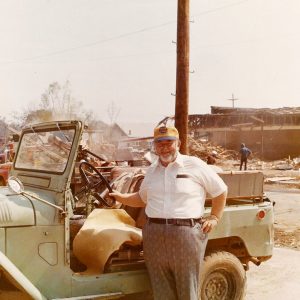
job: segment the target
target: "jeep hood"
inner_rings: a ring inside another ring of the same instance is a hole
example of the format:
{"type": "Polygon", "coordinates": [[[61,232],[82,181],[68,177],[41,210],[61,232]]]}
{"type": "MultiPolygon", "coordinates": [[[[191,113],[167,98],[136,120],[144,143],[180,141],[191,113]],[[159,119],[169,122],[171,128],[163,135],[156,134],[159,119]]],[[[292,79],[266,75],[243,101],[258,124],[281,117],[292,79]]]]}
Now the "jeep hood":
{"type": "Polygon", "coordinates": [[[0,227],[26,226],[35,225],[35,210],[33,205],[31,201],[26,197],[22,195],[16,194],[12,192],[6,187],[0,189],[0,227]]]}

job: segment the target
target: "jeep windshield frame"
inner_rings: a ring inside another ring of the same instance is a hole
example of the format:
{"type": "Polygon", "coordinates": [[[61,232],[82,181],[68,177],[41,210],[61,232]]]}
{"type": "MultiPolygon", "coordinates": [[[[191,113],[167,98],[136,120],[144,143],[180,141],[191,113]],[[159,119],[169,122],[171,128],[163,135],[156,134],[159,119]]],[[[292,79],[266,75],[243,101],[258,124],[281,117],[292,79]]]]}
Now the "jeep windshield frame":
{"type": "Polygon", "coordinates": [[[55,174],[62,174],[66,169],[73,144],[76,131],[75,126],[65,126],[61,128],[56,124],[55,126],[48,128],[35,128],[31,126],[24,131],[21,137],[19,144],[17,155],[15,160],[14,167],[17,170],[26,170],[35,172],[39,172],[55,174]]]}

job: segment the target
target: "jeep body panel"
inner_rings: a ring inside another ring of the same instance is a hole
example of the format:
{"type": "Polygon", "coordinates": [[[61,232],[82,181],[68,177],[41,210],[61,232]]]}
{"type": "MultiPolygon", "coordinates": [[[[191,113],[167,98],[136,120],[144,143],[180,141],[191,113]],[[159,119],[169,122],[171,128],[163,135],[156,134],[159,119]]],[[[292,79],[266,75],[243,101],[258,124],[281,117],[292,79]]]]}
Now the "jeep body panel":
{"type": "Polygon", "coordinates": [[[116,293],[121,291],[123,295],[142,292],[150,290],[150,284],[148,276],[146,269],[141,270],[124,272],[103,274],[100,276],[82,276],[75,274],[72,275],[72,294],[75,295],[82,295],[80,296],[88,295],[88,293],[96,294],[103,293],[103,294],[112,292],[116,293]]]}
{"type": "MultiPolygon", "coordinates": [[[[262,172],[256,171],[231,171],[229,172],[223,172],[219,173],[220,176],[228,186],[228,192],[225,209],[221,220],[217,227],[209,235],[209,240],[220,239],[227,239],[235,237],[241,240],[249,257],[271,257],[273,252],[274,242],[274,220],[273,203],[269,200],[264,198],[263,188],[264,182],[264,177],[262,172]]],[[[209,214],[210,209],[208,207],[205,214],[209,214]]]]}
{"type": "Polygon", "coordinates": [[[35,225],[35,213],[33,205],[30,200],[23,196],[16,194],[12,193],[7,187],[4,187],[0,196],[0,204],[1,208],[0,213],[0,227],[21,226],[26,226],[35,225]]]}
{"type": "Polygon", "coordinates": [[[251,205],[240,205],[225,207],[225,209],[222,218],[216,228],[210,233],[209,240],[221,238],[239,237],[243,242],[250,256],[258,257],[263,256],[272,256],[274,244],[273,228],[274,218],[273,211],[273,207],[271,203],[267,203],[265,206],[251,205]],[[265,217],[260,220],[257,216],[262,209],[265,213],[265,217]]]}
{"type": "Polygon", "coordinates": [[[5,274],[6,272],[6,277],[9,277],[15,284],[20,289],[31,297],[36,300],[46,300],[46,299],[35,286],[31,283],[7,257],[0,251],[0,270],[2,270],[5,274]]]}

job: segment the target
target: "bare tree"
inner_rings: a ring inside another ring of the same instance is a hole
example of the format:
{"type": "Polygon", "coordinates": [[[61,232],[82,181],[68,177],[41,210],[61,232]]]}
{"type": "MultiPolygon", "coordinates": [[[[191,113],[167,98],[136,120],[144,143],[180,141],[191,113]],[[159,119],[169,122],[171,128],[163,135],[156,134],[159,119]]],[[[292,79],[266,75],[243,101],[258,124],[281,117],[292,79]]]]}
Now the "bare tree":
{"type": "Polygon", "coordinates": [[[77,119],[87,122],[87,121],[92,122],[94,118],[93,116],[93,112],[85,110],[81,101],[78,101],[72,96],[71,85],[69,81],[66,81],[62,86],[57,82],[51,83],[41,96],[41,98],[37,105],[32,103],[30,106],[31,107],[23,108],[21,113],[14,113],[14,118],[18,124],[22,126],[28,123],[34,123],[38,122],[54,120],[77,119]]]}
{"type": "Polygon", "coordinates": [[[113,101],[108,105],[107,111],[110,123],[109,122],[108,133],[108,140],[111,141],[112,139],[112,133],[114,124],[115,124],[120,111],[120,108],[117,107],[113,101]]]}
{"type": "Polygon", "coordinates": [[[110,126],[112,126],[116,121],[120,111],[120,108],[117,107],[113,101],[109,104],[109,105],[107,109],[107,111],[110,123],[110,126]]]}
{"type": "Polygon", "coordinates": [[[43,110],[51,111],[53,115],[57,116],[61,119],[71,119],[75,117],[79,117],[83,111],[81,102],[74,99],[71,92],[70,82],[66,81],[62,87],[58,82],[51,83],[45,92],[41,95],[41,101],[39,107],[43,110]]]}

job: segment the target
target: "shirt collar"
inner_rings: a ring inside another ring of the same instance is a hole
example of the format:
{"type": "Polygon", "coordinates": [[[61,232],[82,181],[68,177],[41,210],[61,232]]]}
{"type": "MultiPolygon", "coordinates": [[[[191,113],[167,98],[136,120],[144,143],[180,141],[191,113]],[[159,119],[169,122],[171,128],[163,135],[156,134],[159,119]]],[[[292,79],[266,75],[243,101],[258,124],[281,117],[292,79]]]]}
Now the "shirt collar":
{"type": "Polygon", "coordinates": [[[180,167],[184,167],[183,156],[183,155],[178,152],[178,154],[176,158],[175,163],[177,163],[180,167]]]}

